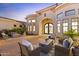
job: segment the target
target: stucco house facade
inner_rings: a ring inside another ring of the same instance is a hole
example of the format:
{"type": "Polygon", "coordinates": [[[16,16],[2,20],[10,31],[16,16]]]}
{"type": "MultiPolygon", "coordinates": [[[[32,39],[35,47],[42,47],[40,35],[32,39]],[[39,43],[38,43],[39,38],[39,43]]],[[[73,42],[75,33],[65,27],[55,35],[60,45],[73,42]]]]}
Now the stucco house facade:
{"type": "Polygon", "coordinates": [[[29,35],[30,34],[47,35],[52,34],[58,35],[62,35],[62,34],[70,29],[74,29],[76,31],[74,32],[79,32],[79,6],[78,8],[79,4],[77,3],[67,3],[61,4],[63,3],[57,3],[59,4],[55,3],[57,4],[48,7],[40,10],[35,12],[37,13],[36,14],[28,15],[26,18],[27,23],[26,23],[29,35]]]}

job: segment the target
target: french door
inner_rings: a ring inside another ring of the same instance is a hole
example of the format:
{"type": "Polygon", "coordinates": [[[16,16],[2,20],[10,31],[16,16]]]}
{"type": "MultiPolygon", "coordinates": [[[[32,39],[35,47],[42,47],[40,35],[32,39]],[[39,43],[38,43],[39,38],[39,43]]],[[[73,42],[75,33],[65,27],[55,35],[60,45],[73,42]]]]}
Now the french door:
{"type": "Polygon", "coordinates": [[[44,29],[44,33],[47,34],[52,34],[53,32],[53,24],[51,23],[47,23],[46,25],[45,23],[44,29]]]}

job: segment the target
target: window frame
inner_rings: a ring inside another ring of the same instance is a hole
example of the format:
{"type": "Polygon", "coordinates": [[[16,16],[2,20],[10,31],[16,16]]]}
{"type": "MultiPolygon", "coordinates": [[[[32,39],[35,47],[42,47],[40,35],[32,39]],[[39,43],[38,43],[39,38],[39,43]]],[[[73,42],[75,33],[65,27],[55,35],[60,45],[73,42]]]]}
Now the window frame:
{"type": "Polygon", "coordinates": [[[36,30],[36,26],[34,24],[32,27],[32,31],[35,32],[36,30]]]}
{"type": "Polygon", "coordinates": [[[69,28],[69,25],[68,20],[64,20],[62,24],[63,28],[63,33],[67,32],[69,28]],[[65,30],[64,31],[64,29],[65,29],[65,30]]]}
{"type": "Polygon", "coordinates": [[[44,34],[49,34],[53,34],[54,32],[54,25],[52,23],[46,23],[44,26],[44,34]],[[50,32],[49,24],[52,24],[53,26],[53,32],[51,33],[50,32]],[[48,24],[48,33],[45,33],[45,25],[47,25],[48,24]]]}
{"type": "Polygon", "coordinates": [[[78,32],[78,18],[72,18],[71,21],[71,25],[72,27],[71,28],[77,32],[78,32]],[[73,23],[74,21],[74,25],[73,23]],[[76,21],[76,25],[75,23],[76,21]],[[75,21],[75,19],[76,19],[76,20],[75,21]],[[76,29],[73,29],[74,28],[76,29]]]}
{"type": "Polygon", "coordinates": [[[61,31],[61,22],[59,21],[57,21],[57,32],[60,33],[61,31]]]}

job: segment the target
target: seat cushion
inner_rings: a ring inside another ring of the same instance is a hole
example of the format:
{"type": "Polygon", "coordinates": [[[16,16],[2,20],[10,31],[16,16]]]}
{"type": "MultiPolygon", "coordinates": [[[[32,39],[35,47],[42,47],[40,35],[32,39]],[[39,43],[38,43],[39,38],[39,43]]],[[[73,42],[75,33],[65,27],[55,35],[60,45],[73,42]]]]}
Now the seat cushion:
{"type": "Polygon", "coordinates": [[[22,40],[21,43],[29,49],[27,50],[31,50],[32,52],[33,48],[33,45],[31,44],[32,43],[26,40],[22,40]]]}

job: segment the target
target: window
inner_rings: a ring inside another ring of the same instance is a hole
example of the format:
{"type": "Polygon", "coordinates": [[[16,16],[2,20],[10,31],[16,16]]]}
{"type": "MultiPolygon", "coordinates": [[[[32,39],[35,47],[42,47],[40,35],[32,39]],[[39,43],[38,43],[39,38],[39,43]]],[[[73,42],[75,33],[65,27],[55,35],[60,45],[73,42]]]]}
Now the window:
{"type": "Polygon", "coordinates": [[[78,24],[77,19],[72,19],[72,29],[76,31],[74,32],[77,32],[78,24]]]}
{"type": "Polygon", "coordinates": [[[63,12],[62,12],[58,14],[57,15],[57,19],[61,19],[64,15],[63,16],[63,12]]]}
{"type": "Polygon", "coordinates": [[[30,25],[29,27],[28,25],[28,31],[31,31],[29,32],[35,31],[35,26],[30,25]]]}
{"type": "Polygon", "coordinates": [[[33,26],[33,31],[35,31],[35,26],[33,26]]]}
{"type": "Polygon", "coordinates": [[[65,16],[68,16],[75,15],[75,9],[71,9],[73,10],[69,10],[65,12],[65,16]]]}
{"type": "Polygon", "coordinates": [[[68,24],[69,23],[65,22],[63,24],[63,33],[68,31],[68,24]]]}
{"type": "Polygon", "coordinates": [[[59,21],[57,25],[58,29],[58,32],[60,32],[60,23],[59,21]]]}
{"type": "Polygon", "coordinates": [[[30,23],[31,23],[31,20],[27,21],[30,23]]]}
{"type": "Polygon", "coordinates": [[[15,23],[14,26],[15,27],[16,27],[15,23]]]}
{"type": "Polygon", "coordinates": [[[45,33],[48,34],[54,33],[53,32],[53,24],[47,23],[49,24],[45,24],[45,28],[43,29],[45,29],[45,33]]]}
{"type": "Polygon", "coordinates": [[[32,20],[32,22],[35,22],[35,20],[32,20]]]}

